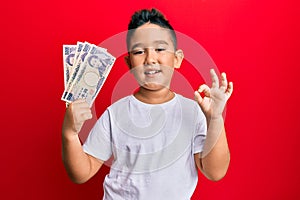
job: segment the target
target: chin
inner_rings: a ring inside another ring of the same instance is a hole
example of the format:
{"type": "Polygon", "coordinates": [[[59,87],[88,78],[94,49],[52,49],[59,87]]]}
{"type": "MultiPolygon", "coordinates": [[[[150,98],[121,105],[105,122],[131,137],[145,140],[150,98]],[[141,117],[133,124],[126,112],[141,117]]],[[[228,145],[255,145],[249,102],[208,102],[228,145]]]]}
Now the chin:
{"type": "Polygon", "coordinates": [[[153,91],[165,89],[169,89],[169,86],[168,85],[164,85],[159,83],[155,83],[151,82],[153,83],[145,83],[141,85],[142,88],[153,91]]]}

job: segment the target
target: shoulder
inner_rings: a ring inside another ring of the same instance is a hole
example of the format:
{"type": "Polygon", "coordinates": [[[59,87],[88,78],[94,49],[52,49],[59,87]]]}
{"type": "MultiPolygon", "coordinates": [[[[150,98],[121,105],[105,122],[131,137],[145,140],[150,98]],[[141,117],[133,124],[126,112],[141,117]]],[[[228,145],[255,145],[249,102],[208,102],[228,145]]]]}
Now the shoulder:
{"type": "Polygon", "coordinates": [[[197,109],[195,108],[199,108],[199,106],[196,101],[189,98],[183,96],[179,94],[176,94],[176,96],[178,100],[181,104],[183,107],[187,107],[197,109]]]}
{"type": "Polygon", "coordinates": [[[124,97],[118,100],[112,104],[108,107],[108,110],[112,110],[116,109],[121,108],[129,103],[131,98],[131,95],[124,97]]]}
{"type": "Polygon", "coordinates": [[[130,100],[129,101],[130,97],[129,95],[118,100],[106,108],[106,109],[101,115],[99,119],[98,119],[96,124],[106,124],[108,127],[108,123],[109,125],[115,117],[115,116],[120,114],[120,113],[124,112],[125,109],[124,109],[130,100]]]}
{"type": "Polygon", "coordinates": [[[198,103],[194,100],[183,96],[179,94],[176,94],[179,102],[180,102],[182,109],[190,113],[188,114],[199,116],[201,119],[205,119],[205,116],[203,112],[198,103]]]}

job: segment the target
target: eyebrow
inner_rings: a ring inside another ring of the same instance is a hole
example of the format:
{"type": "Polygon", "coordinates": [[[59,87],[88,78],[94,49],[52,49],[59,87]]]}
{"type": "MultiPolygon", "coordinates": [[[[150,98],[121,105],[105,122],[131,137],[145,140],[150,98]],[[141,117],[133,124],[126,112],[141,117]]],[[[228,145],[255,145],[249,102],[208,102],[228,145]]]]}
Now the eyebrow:
{"type": "MultiPolygon", "coordinates": [[[[162,44],[169,45],[169,43],[164,40],[157,40],[152,43],[157,44],[162,44]]],[[[140,46],[144,46],[143,43],[138,43],[134,44],[131,48],[132,51],[133,49],[140,46]]]]}

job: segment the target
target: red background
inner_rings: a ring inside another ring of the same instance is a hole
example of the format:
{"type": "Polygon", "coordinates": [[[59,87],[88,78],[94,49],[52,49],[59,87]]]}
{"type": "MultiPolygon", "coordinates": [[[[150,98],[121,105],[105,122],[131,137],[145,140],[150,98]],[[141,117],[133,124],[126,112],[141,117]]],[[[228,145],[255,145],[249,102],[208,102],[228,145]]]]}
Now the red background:
{"type": "MultiPolygon", "coordinates": [[[[180,1],[134,1],[64,1],[2,1],[0,16],[1,42],[1,135],[0,168],[1,176],[0,199],[101,199],[103,178],[108,169],[104,168],[88,183],[81,185],[75,185],[68,178],[61,162],[61,127],[65,106],[60,99],[63,89],[62,44],[74,44],[78,41],[88,41],[96,44],[126,29],[131,14],[137,9],[155,7],[161,10],[171,22],[175,29],[193,38],[207,50],[221,71],[226,71],[229,79],[234,82],[234,93],[228,104],[226,119],[227,134],[231,152],[231,165],[225,178],[218,182],[207,181],[201,174],[193,199],[240,199],[246,200],[261,199],[300,199],[300,166],[298,145],[300,137],[299,104],[299,60],[300,34],[299,23],[300,11],[298,1],[284,1],[232,0],[222,1],[212,0],[194,1],[190,0],[180,1]]],[[[115,82],[128,70],[119,57],[104,87],[96,103],[99,112],[109,105],[111,92],[115,82]]],[[[189,63],[185,61],[180,72],[187,76],[194,88],[203,83],[201,78],[193,76],[189,73],[189,63]]]]}

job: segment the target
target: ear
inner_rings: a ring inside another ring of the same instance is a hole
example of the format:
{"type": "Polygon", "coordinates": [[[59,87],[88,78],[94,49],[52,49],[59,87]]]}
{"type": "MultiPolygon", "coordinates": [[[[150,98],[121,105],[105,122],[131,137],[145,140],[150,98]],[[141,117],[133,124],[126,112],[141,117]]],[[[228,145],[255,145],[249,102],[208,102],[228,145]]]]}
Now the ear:
{"type": "Polygon", "coordinates": [[[183,51],[180,49],[178,49],[177,51],[176,49],[175,56],[174,68],[178,68],[176,69],[180,68],[182,62],[184,57],[183,51]]]}
{"type": "Polygon", "coordinates": [[[128,55],[124,57],[125,62],[129,68],[130,70],[132,67],[130,59],[130,55],[128,53],[128,55]]]}

